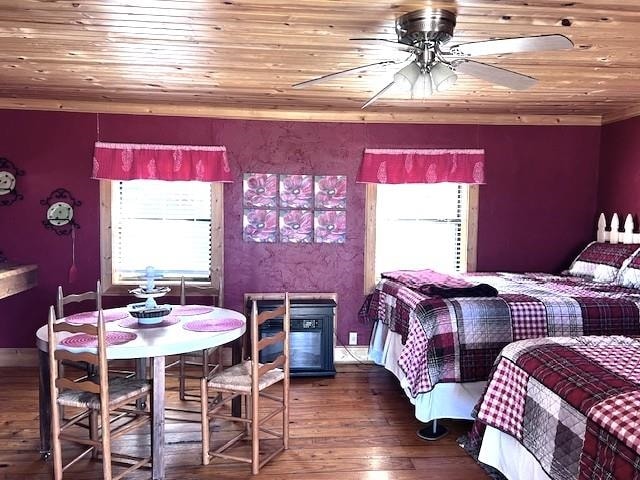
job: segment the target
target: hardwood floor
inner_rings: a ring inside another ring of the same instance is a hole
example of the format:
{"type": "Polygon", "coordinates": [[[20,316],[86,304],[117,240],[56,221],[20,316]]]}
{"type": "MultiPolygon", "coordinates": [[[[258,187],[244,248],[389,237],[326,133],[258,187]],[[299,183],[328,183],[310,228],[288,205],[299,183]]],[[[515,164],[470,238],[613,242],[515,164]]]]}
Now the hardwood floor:
{"type": "MultiPolygon", "coordinates": [[[[167,479],[236,479],[243,478],[323,480],[401,480],[424,479],[468,480],[488,478],[482,470],[454,441],[470,427],[468,422],[445,422],[451,429],[451,434],[437,442],[424,442],[414,434],[421,425],[414,417],[413,408],[402,392],[395,377],[381,367],[369,365],[340,366],[336,378],[293,378],[291,388],[290,449],[271,461],[256,477],[251,477],[249,465],[215,462],[206,467],[200,465],[200,426],[196,423],[167,422],[167,446],[166,451],[167,479]]],[[[50,462],[41,461],[38,451],[37,369],[29,368],[0,368],[0,480],[49,479],[50,462]]],[[[84,480],[100,478],[99,462],[83,460],[66,474],[65,478],[84,480]]],[[[116,445],[127,449],[148,448],[148,435],[141,431],[120,440],[116,445]]],[[[133,479],[149,478],[150,472],[144,470],[129,477],[133,479]]],[[[169,392],[169,404],[178,405],[177,392],[169,392]]]]}

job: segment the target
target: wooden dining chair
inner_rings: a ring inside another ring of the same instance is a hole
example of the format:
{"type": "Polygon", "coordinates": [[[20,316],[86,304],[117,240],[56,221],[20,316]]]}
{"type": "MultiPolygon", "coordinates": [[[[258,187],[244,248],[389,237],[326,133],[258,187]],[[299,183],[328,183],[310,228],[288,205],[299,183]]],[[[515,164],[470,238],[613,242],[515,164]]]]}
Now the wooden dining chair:
{"type": "MultiPolygon", "coordinates": [[[[192,393],[188,386],[188,380],[198,380],[204,377],[209,377],[222,368],[222,348],[216,347],[195,352],[180,354],[177,363],[179,370],[179,396],[180,400],[191,400],[200,401],[200,391],[198,387],[195,387],[197,393],[192,393]],[[197,373],[191,373],[189,367],[195,367],[201,370],[197,373]]],[[[182,276],[180,286],[180,305],[187,305],[188,294],[185,280],[182,276]]],[[[189,292],[194,292],[198,291],[210,293],[212,288],[208,286],[189,285],[189,292]]],[[[220,306],[221,291],[213,293],[212,302],[213,306],[220,306]]]]}
{"type": "Polygon", "coordinates": [[[215,374],[209,379],[202,377],[201,384],[202,460],[204,465],[208,465],[212,457],[234,460],[251,464],[253,474],[257,474],[260,468],[282,451],[288,449],[289,431],[289,331],[290,311],[289,294],[285,292],[283,305],[275,309],[258,313],[256,300],[252,302],[251,319],[251,355],[249,359],[215,374]],[[241,423],[243,427],[240,432],[230,439],[221,439],[216,446],[212,446],[211,422],[216,419],[241,423]],[[282,330],[274,335],[260,339],[259,328],[265,322],[274,319],[282,319],[282,330]],[[228,449],[236,446],[247,437],[251,440],[251,453],[250,457],[227,453],[228,449]],[[228,404],[237,397],[243,397],[245,405],[243,414],[240,418],[232,416],[228,404]],[[269,438],[282,439],[276,446],[260,454],[260,434],[265,434],[269,438]],[[273,359],[263,358],[263,363],[259,361],[261,353],[266,347],[281,346],[281,352],[273,359]],[[279,414],[283,415],[281,429],[277,430],[267,423],[279,414]],[[282,388],[281,395],[278,394],[276,384],[281,384],[282,388]],[[221,400],[211,401],[219,396],[221,400]]]}
{"type": "Polygon", "coordinates": [[[148,380],[120,377],[108,378],[105,325],[102,310],[99,311],[97,324],[76,325],[57,320],[53,306],[50,306],[48,323],[48,343],[50,369],[51,409],[51,423],[54,479],[62,479],[65,470],[90,453],[95,459],[101,452],[103,477],[109,480],[122,478],[138,468],[151,465],[151,455],[140,457],[112,452],[111,445],[112,440],[145,423],[149,424],[150,412],[138,409],[134,403],[138,400],[144,400],[152,394],[151,384],[148,380]],[[60,367],[60,362],[67,361],[82,362],[95,366],[98,375],[80,381],[66,377],[60,367]],[[71,334],[84,334],[94,336],[97,340],[97,350],[93,352],[85,347],[71,350],[60,343],[71,334]],[[62,440],[85,446],[83,450],[65,463],[62,456],[62,440]],[[112,474],[112,457],[128,465],[118,476],[112,474]],[[60,407],[65,407],[75,412],[65,420],[60,413],[60,407]],[[89,431],[80,428],[80,422],[89,417],[89,431]]]}

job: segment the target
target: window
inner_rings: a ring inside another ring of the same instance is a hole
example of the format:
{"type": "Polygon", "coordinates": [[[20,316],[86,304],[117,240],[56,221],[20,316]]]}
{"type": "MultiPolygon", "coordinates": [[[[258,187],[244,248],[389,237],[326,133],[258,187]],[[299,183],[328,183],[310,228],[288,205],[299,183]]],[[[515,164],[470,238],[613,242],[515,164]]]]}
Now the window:
{"type": "Polygon", "coordinates": [[[384,271],[428,268],[443,272],[462,272],[475,270],[475,254],[477,215],[477,185],[442,183],[428,184],[367,184],[367,208],[365,248],[365,292],[369,293],[384,271]]]}
{"type": "Polygon", "coordinates": [[[182,275],[189,281],[217,288],[221,288],[223,231],[222,224],[222,184],[218,183],[145,180],[101,181],[101,229],[102,283],[105,291],[119,293],[126,288],[112,287],[138,285],[144,276],[146,267],[152,265],[162,276],[157,283],[178,283],[182,275]]]}

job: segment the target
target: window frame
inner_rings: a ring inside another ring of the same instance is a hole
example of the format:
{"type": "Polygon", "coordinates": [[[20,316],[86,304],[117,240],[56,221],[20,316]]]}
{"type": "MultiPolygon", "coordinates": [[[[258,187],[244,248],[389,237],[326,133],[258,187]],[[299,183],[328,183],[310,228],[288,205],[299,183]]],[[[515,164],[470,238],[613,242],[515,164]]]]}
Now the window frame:
{"type": "MultiPolygon", "coordinates": [[[[205,288],[200,291],[201,296],[207,296],[217,292],[222,306],[223,292],[224,262],[224,221],[223,182],[211,182],[211,259],[210,282],[188,282],[188,283],[211,288],[205,288]]],[[[113,283],[112,242],[112,180],[100,180],[100,275],[103,295],[127,295],[132,286],[130,283],[113,283]]],[[[179,282],[157,282],[162,285],[179,285],[179,282]]]]}
{"type": "MultiPolygon", "coordinates": [[[[365,222],[364,275],[364,294],[369,295],[376,286],[375,269],[376,229],[377,184],[367,183],[365,187],[365,222]]],[[[462,253],[466,255],[466,272],[475,272],[477,263],[477,234],[479,191],[479,184],[468,184],[466,214],[467,222],[463,222],[461,235],[462,253]]]]}

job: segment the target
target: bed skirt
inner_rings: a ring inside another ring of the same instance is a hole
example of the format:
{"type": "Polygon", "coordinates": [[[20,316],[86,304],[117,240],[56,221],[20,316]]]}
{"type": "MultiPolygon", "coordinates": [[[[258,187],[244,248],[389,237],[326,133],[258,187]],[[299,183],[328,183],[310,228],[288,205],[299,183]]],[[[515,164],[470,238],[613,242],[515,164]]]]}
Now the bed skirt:
{"type": "Polygon", "coordinates": [[[404,373],[398,365],[398,359],[402,349],[401,336],[397,333],[391,331],[382,322],[375,322],[370,344],[369,359],[379,365],[383,366],[397,377],[408,398],[415,407],[415,415],[418,420],[426,423],[436,419],[450,418],[455,419],[466,419],[473,420],[471,414],[473,409],[480,399],[486,385],[485,381],[462,383],[437,383],[430,392],[420,394],[415,397],[411,396],[404,373]]]}

